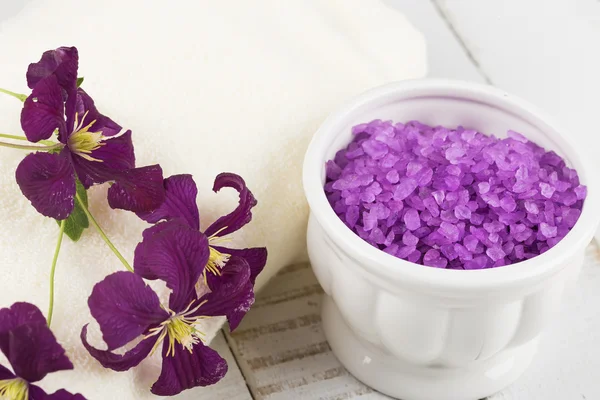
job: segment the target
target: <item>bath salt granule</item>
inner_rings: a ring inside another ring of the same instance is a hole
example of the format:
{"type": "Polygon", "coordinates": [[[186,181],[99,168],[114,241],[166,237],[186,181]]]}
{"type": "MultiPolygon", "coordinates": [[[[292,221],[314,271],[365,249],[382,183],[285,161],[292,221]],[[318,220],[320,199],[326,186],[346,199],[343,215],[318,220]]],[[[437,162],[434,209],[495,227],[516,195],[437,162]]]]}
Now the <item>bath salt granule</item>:
{"type": "Polygon", "coordinates": [[[530,141],[521,133],[509,131],[503,140],[471,129],[435,127],[414,120],[405,124],[375,120],[369,123],[357,125],[352,129],[353,140],[326,163],[325,195],[340,219],[361,238],[377,248],[402,259],[432,267],[469,270],[497,267],[529,259],[546,251],[558,243],[578,221],[588,189],[580,183],[577,172],[569,167],[560,156],[530,141]]]}

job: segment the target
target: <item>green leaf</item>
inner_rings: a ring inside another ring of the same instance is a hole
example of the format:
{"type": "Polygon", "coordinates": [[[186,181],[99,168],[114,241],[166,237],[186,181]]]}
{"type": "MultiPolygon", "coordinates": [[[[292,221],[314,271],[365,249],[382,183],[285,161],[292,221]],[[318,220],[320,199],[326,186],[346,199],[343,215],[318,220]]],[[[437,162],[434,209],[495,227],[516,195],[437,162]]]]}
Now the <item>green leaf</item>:
{"type": "MultiPolygon", "coordinates": [[[[84,211],[76,200],[75,202],[75,206],[73,211],[66,221],[65,228],[65,233],[72,241],[77,242],[81,237],[83,231],[89,227],[89,221],[84,211]]],[[[81,183],[77,179],[76,184],[77,195],[79,195],[86,207],[88,206],[88,199],[86,190],[81,183]]],[[[60,225],[60,221],[56,222],[60,225]]]]}
{"type": "Polygon", "coordinates": [[[84,77],[78,77],[76,83],[77,81],[77,87],[80,87],[84,81],[84,77]]]}

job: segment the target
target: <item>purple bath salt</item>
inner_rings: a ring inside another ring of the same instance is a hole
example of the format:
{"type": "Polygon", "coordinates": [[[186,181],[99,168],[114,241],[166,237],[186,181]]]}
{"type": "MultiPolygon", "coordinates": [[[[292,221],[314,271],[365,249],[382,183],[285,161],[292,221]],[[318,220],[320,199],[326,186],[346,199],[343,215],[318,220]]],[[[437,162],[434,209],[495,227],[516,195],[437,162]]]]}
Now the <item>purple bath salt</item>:
{"type": "Polygon", "coordinates": [[[577,172],[567,166],[565,161],[553,151],[547,151],[518,132],[508,131],[507,138],[501,139],[461,127],[451,129],[439,126],[433,127],[414,120],[405,124],[376,120],[369,123],[354,126],[352,142],[327,163],[325,190],[329,202],[342,221],[365,241],[387,253],[411,262],[437,268],[469,270],[503,266],[535,257],[557,244],[578,221],[588,189],[580,184],[577,172]]]}

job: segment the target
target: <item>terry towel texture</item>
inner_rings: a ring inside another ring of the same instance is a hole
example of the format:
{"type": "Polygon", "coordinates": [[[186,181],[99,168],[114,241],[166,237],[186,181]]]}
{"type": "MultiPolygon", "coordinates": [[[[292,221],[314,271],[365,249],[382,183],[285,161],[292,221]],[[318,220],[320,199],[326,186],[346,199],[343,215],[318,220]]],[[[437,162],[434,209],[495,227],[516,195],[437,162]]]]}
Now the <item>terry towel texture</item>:
{"type": "MultiPolygon", "coordinates": [[[[337,105],[364,90],[394,80],[422,77],[426,73],[424,40],[402,15],[376,0],[305,0],[203,1],[105,0],[91,3],[72,0],[31,0],[16,14],[0,22],[0,87],[26,93],[25,73],[28,63],[37,61],[43,51],[65,45],[80,48],[80,75],[85,77],[84,88],[95,100],[99,110],[132,131],[139,165],[161,163],[166,176],[179,173],[192,173],[199,187],[198,201],[203,227],[236,206],[237,195],[233,190],[214,194],[211,190],[214,177],[223,170],[242,175],[258,200],[253,222],[235,235],[235,246],[268,246],[269,262],[257,285],[261,287],[283,266],[306,260],[305,247],[306,206],[301,185],[301,166],[305,148],[320,123],[337,105]]],[[[76,245],[65,239],[58,263],[53,330],[75,364],[75,371],[52,374],[40,384],[49,390],[61,387],[86,395],[90,399],[152,399],[148,389],[159,373],[159,360],[155,358],[124,374],[105,370],[82,349],[78,336],[82,326],[91,321],[86,300],[95,282],[122,267],[91,227],[76,245]]],[[[0,307],[6,307],[16,301],[32,301],[45,312],[48,302],[49,269],[58,231],[56,222],[38,215],[22,195],[14,179],[14,170],[25,154],[19,150],[0,149],[0,245],[2,276],[0,287],[0,307]]],[[[130,213],[110,210],[106,203],[106,187],[91,189],[91,210],[113,241],[129,261],[146,225],[130,213]]],[[[0,133],[20,134],[20,103],[4,95],[0,99],[0,133]]],[[[212,337],[223,321],[214,319],[202,329],[212,337]]],[[[193,399],[200,397],[203,389],[193,389],[176,398],[193,399]]],[[[98,329],[93,323],[91,342],[103,349],[98,329]]]]}

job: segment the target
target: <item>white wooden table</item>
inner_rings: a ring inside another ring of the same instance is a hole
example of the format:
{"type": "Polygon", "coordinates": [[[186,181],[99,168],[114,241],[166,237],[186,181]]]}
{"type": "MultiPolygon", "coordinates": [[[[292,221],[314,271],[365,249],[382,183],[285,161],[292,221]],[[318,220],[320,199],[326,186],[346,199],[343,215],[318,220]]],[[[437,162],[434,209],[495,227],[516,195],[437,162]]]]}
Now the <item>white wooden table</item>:
{"type": "MultiPolygon", "coordinates": [[[[429,48],[430,76],[491,83],[530,100],[556,117],[559,122],[570,130],[581,149],[593,156],[600,145],[594,118],[600,111],[600,0],[386,0],[390,5],[403,11],[427,38],[429,48]]],[[[388,398],[357,382],[339,363],[331,352],[321,329],[320,308],[322,292],[308,264],[289,266],[261,292],[254,307],[236,332],[219,337],[216,347],[229,357],[231,371],[227,378],[216,386],[201,390],[204,399],[276,399],[371,400],[388,398]]],[[[588,248],[586,262],[576,290],[565,299],[563,309],[543,336],[539,353],[532,366],[517,383],[488,400],[600,400],[600,252],[594,243],[588,248]]]]}

